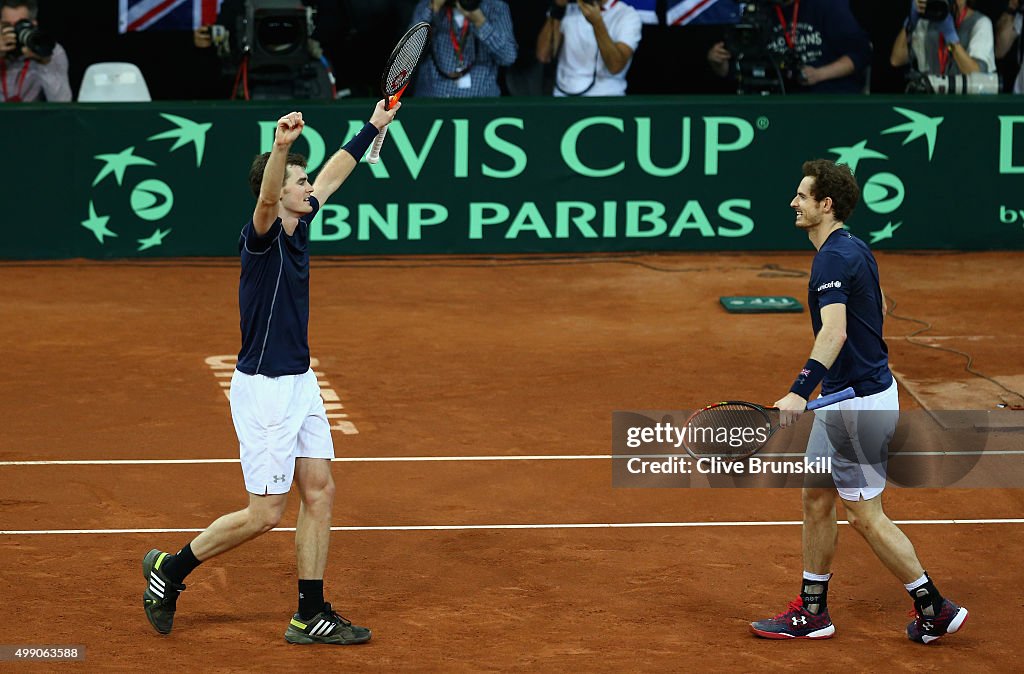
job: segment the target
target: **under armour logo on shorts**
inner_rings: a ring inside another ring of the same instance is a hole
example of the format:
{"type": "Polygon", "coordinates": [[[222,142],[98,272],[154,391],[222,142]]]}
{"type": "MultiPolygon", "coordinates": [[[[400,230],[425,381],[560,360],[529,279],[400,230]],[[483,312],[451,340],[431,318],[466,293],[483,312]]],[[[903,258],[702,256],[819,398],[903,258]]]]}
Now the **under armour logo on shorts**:
{"type": "Polygon", "coordinates": [[[286,477],[285,474],[281,474],[283,475],[274,475],[273,478],[273,482],[275,483],[284,482],[286,477]]]}

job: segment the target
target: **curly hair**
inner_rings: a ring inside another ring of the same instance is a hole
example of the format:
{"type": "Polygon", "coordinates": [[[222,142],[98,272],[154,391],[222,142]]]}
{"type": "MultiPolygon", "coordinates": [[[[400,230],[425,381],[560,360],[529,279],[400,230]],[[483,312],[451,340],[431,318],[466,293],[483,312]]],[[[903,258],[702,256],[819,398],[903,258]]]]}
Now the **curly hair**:
{"type": "MultiPolygon", "coordinates": [[[[254,196],[258,198],[260,193],[261,186],[265,169],[271,153],[267,152],[255,157],[250,168],[248,179],[251,190],[254,196]]],[[[297,153],[290,153],[287,155],[285,176],[282,186],[286,183],[288,174],[287,167],[292,166],[298,166],[305,169],[307,165],[307,160],[305,156],[297,153]]]]}
{"type": "Polygon", "coordinates": [[[811,189],[811,195],[815,200],[820,201],[827,197],[832,199],[834,216],[837,221],[844,222],[850,217],[860,196],[860,188],[849,166],[824,159],[808,160],[802,166],[803,176],[814,178],[814,183],[811,189]]]}

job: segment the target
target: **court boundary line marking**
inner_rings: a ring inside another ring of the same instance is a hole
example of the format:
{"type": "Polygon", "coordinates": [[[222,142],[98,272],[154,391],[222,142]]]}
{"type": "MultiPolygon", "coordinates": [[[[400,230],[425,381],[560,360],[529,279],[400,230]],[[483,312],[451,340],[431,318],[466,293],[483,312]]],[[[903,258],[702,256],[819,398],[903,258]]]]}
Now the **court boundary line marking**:
{"type": "MultiPolygon", "coordinates": [[[[621,460],[633,458],[659,459],[685,457],[690,456],[684,453],[679,454],[597,455],[486,455],[464,456],[422,456],[336,457],[331,461],[341,463],[416,462],[544,461],[559,460],[621,460]]],[[[227,464],[240,462],[239,458],[187,459],[57,460],[16,460],[0,461],[0,467],[13,466],[75,465],[152,465],[227,464]]],[[[1024,450],[942,451],[900,453],[889,458],[913,456],[975,456],[1024,455],[1024,450]]],[[[793,458],[806,456],[802,451],[788,453],[767,453],[759,456],[768,460],[776,458],[793,458]]]]}
{"type": "MultiPolygon", "coordinates": [[[[570,523],[447,525],[351,526],[332,526],[330,531],[345,532],[394,531],[452,531],[475,530],[528,530],[585,529],[667,528],[801,526],[803,521],[733,521],[707,522],[645,522],[623,523],[570,523]]],[[[0,530],[0,535],[83,535],[146,534],[171,533],[198,533],[205,530],[201,528],[150,528],[146,529],[16,530],[0,530]]],[[[904,520],[894,521],[899,525],[969,525],[992,524],[1024,524],[1024,518],[997,518],[993,519],[960,519],[904,520]]],[[[295,532],[295,527],[278,527],[270,532],[295,532]]],[[[847,525],[849,521],[841,520],[838,524],[847,525]]]]}

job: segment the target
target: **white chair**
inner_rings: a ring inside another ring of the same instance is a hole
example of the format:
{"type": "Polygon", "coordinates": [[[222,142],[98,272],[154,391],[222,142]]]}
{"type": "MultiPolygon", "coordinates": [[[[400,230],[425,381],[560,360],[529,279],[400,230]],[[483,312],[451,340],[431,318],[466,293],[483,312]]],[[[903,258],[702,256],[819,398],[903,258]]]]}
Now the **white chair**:
{"type": "Polygon", "coordinates": [[[102,62],[89,65],[84,74],[78,97],[78,102],[147,102],[152,100],[147,85],[140,69],[135,64],[120,62],[102,62]]]}

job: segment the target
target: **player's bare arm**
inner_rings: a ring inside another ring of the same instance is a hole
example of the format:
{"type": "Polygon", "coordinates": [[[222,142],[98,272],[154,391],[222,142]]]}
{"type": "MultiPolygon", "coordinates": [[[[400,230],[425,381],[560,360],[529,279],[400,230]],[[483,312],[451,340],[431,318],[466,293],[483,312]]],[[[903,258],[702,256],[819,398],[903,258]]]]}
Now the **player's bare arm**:
{"type": "MultiPolygon", "coordinates": [[[[846,340],[846,326],[847,322],[846,305],[841,303],[833,303],[821,308],[821,314],[822,326],[816,337],[809,359],[817,361],[829,369],[837,358],[846,340]]],[[[780,425],[784,428],[795,422],[805,410],[808,401],[796,393],[790,392],[773,405],[781,410],[780,419],[780,425]]]]}
{"type": "MultiPolygon", "coordinates": [[[[325,203],[344,182],[358,164],[361,157],[356,157],[343,147],[335,152],[325,164],[319,173],[313,185],[313,195],[321,205],[325,203]]],[[[392,122],[401,106],[401,102],[397,102],[389,109],[385,109],[384,101],[380,100],[377,105],[369,121],[378,133],[392,122]]]]}
{"type": "Polygon", "coordinates": [[[259,195],[253,214],[253,223],[256,233],[261,236],[269,230],[279,215],[279,206],[287,168],[286,164],[290,148],[301,134],[304,126],[301,112],[291,112],[278,120],[275,132],[274,144],[264,172],[259,195]]]}

